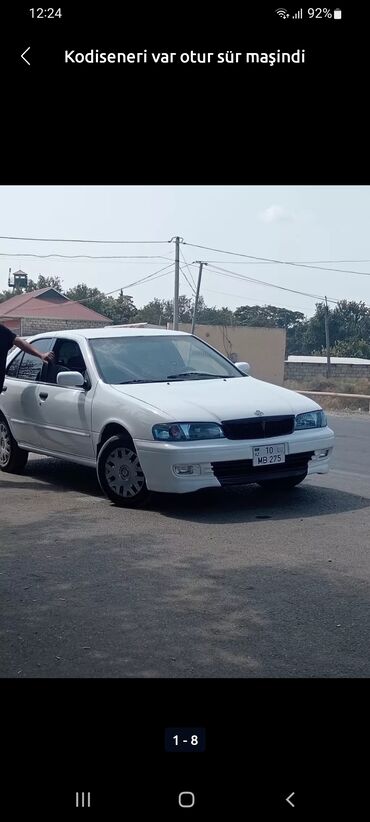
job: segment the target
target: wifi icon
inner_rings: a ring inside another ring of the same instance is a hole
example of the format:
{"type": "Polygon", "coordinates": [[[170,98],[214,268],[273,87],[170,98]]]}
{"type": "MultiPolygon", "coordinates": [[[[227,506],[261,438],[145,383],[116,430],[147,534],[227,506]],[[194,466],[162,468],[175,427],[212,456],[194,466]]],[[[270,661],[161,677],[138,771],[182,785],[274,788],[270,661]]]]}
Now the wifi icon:
{"type": "Polygon", "coordinates": [[[289,15],[287,10],[283,8],[279,8],[275,10],[275,13],[279,16],[284,19],[289,18],[289,15]]]}

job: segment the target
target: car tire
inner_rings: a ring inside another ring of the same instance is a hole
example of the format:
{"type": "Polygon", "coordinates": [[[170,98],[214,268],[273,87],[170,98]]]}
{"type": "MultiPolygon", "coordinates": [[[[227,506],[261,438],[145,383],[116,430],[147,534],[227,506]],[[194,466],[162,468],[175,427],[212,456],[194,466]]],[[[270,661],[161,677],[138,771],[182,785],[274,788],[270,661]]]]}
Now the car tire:
{"type": "Polygon", "coordinates": [[[134,508],[144,505],[150,497],[150,493],[147,488],[144,474],[141,468],[135,448],[131,440],[121,435],[115,435],[104,443],[99,453],[97,464],[97,476],[103,492],[116,506],[134,508]]]}
{"type": "Polygon", "coordinates": [[[306,478],[307,472],[297,477],[289,477],[277,479],[260,481],[258,484],[261,488],[267,491],[272,491],[274,490],[278,492],[281,491],[289,490],[298,485],[306,478]]]}
{"type": "Polygon", "coordinates": [[[11,432],[8,424],[5,418],[1,415],[0,420],[0,470],[4,472],[13,473],[21,473],[25,467],[28,459],[28,451],[20,449],[11,432]]]}

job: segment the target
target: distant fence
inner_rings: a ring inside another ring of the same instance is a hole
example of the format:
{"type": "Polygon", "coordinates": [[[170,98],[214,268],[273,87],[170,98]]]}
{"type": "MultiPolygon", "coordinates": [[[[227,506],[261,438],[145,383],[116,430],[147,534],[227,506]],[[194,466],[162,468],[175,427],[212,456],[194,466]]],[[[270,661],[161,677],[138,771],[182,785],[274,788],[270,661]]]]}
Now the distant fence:
{"type": "Polygon", "coordinates": [[[370,413],[370,395],[366,395],[350,393],[342,393],[328,392],[305,390],[300,390],[294,389],[295,393],[300,393],[304,395],[311,396],[326,396],[335,398],[338,397],[356,399],[363,399],[368,401],[369,405],[369,415],[370,413]]]}
{"type": "MultiPolygon", "coordinates": [[[[303,382],[310,379],[326,378],[327,372],[327,363],[314,363],[285,361],[284,380],[299,380],[303,382]]],[[[337,379],[357,379],[370,378],[370,365],[366,364],[352,363],[330,363],[330,378],[337,379]]]]}

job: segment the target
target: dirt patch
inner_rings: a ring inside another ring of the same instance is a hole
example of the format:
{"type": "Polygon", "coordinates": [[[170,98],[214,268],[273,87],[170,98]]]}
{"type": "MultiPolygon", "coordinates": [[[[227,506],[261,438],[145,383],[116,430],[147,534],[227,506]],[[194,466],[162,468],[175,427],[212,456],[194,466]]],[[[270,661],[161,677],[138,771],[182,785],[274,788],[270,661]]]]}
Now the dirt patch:
{"type": "MultiPolygon", "coordinates": [[[[366,379],[353,380],[353,381],[346,380],[318,378],[314,380],[301,381],[289,380],[284,381],[284,387],[292,390],[325,392],[342,393],[365,394],[370,395],[370,380],[366,379]]],[[[330,412],[360,413],[369,414],[369,406],[370,400],[344,397],[331,397],[316,395],[310,397],[318,402],[325,411],[330,412]]]]}

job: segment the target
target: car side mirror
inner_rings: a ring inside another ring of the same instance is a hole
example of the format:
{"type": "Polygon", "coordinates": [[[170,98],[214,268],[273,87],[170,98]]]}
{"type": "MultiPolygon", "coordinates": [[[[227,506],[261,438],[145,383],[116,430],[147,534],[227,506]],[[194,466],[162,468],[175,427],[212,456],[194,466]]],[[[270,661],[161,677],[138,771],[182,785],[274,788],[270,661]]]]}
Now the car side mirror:
{"type": "Polygon", "coordinates": [[[57,375],[57,385],[65,387],[83,387],[85,382],[84,378],[80,372],[66,371],[67,372],[62,372],[57,375]]]}
{"type": "Polygon", "coordinates": [[[238,363],[234,363],[235,367],[237,368],[246,375],[249,375],[250,373],[250,364],[246,362],[236,362],[238,363]]]}

